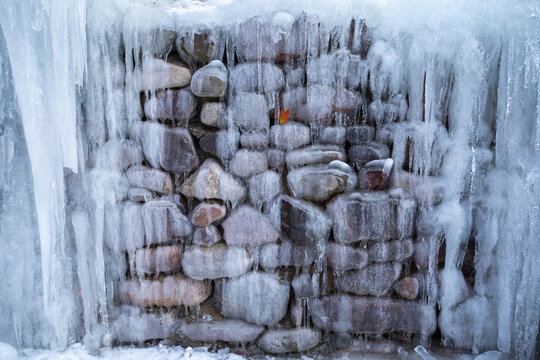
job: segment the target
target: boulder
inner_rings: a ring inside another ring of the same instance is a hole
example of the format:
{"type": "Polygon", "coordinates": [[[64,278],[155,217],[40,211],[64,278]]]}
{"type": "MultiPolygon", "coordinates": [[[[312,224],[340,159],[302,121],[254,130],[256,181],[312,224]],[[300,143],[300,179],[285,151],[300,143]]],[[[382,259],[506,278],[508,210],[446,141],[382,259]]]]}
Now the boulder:
{"type": "Polygon", "coordinates": [[[212,27],[200,26],[196,29],[191,25],[177,31],[176,46],[177,52],[183,60],[190,64],[197,63],[205,64],[213,60],[222,60],[225,44],[224,38],[222,30],[216,27],[212,27]]]}
{"type": "Polygon", "coordinates": [[[413,334],[421,334],[427,338],[434,333],[437,324],[435,307],[405,300],[398,300],[390,298],[371,298],[342,295],[331,295],[322,298],[313,300],[311,308],[311,314],[314,325],[322,330],[340,332],[350,332],[366,334],[382,334],[397,331],[413,334]]]}
{"type": "Polygon", "coordinates": [[[373,239],[381,240],[412,237],[416,210],[416,203],[412,200],[403,197],[391,195],[385,192],[368,192],[364,191],[339,195],[327,204],[327,212],[333,222],[334,230],[334,238],[337,243],[348,244],[373,239]]]}
{"type": "Polygon", "coordinates": [[[282,196],[281,201],[281,234],[283,238],[299,246],[309,246],[326,242],[329,236],[331,228],[331,222],[322,209],[308,202],[286,196],[282,196]]]}
{"type": "Polygon", "coordinates": [[[192,244],[196,245],[211,246],[217,243],[221,240],[221,235],[218,229],[214,225],[210,225],[200,228],[196,229],[193,235],[192,244]]]}
{"type": "Polygon", "coordinates": [[[268,353],[279,354],[295,352],[301,353],[310,349],[318,345],[321,337],[320,332],[316,330],[308,328],[298,328],[294,329],[271,329],[264,333],[258,341],[259,348],[268,353]]]}
{"type": "Polygon", "coordinates": [[[181,267],[182,249],[176,245],[172,245],[170,246],[162,246],[154,248],[140,248],[136,250],[134,254],[130,252],[130,264],[133,272],[142,276],[144,274],[155,274],[172,272],[180,269],[181,267]]]}
{"type": "Polygon", "coordinates": [[[161,307],[186,306],[195,306],[200,304],[210,296],[212,289],[211,283],[207,281],[199,281],[188,278],[182,275],[170,275],[161,278],[149,280],[134,279],[130,280],[123,280],[119,282],[118,289],[120,300],[123,303],[131,305],[144,307],[157,306],[161,307]]]}
{"type": "Polygon", "coordinates": [[[327,266],[339,271],[344,271],[360,269],[366,266],[368,262],[368,255],[366,251],[360,249],[356,249],[350,246],[333,243],[327,243],[325,249],[325,255],[327,262],[327,266]]]}
{"type": "Polygon", "coordinates": [[[141,141],[144,155],[149,164],[155,168],[161,168],[167,171],[180,173],[189,172],[199,165],[199,159],[189,130],[182,128],[171,128],[152,122],[145,122],[138,128],[139,131],[138,135],[141,141]]]}
{"type": "Polygon", "coordinates": [[[231,173],[237,176],[245,178],[261,173],[267,169],[268,165],[267,161],[266,154],[262,152],[253,151],[242,149],[237,151],[234,156],[230,163],[230,169],[231,173]]]}
{"type": "Polygon", "coordinates": [[[218,60],[212,60],[209,64],[202,67],[193,74],[191,81],[191,90],[195,96],[202,97],[222,97],[225,95],[228,78],[228,71],[224,64],[218,60]]]}
{"type": "Polygon", "coordinates": [[[345,162],[338,160],[333,160],[328,164],[328,168],[338,170],[348,175],[347,179],[346,188],[346,192],[350,192],[355,190],[358,184],[358,178],[356,173],[350,165],[345,162]]]}
{"type": "Polygon", "coordinates": [[[142,216],[144,224],[146,245],[158,244],[185,237],[191,235],[193,231],[191,223],[187,217],[181,213],[180,209],[172,202],[165,200],[153,200],[146,203],[142,206],[142,216]]]}
{"type": "Polygon", "coordinates": [[[334,160],[346,161],[346,156],[345,152],[341,147],[334,145],[312,145],[306,147],[289,151],[286,156],[286,161],[288,166],[291,167],[303,166],[312,164],[329,163],[334,160]]]}
{"type": "Polygon", "coordinates": [[[282,190],[281,183],[281,177],[277,172],[268,170],[260,174],[256,175],[249,179],[248,183],[249,191],[249,197],[250,201],[254,206],[258,206],[264,203],[269,203],[280,194],[282,190]]]}
{"type": "Polygon", "coordinates": [[[236,202],[244,198],[246,191],[242,184],[230,174],[224,171],[221,165],[214,159],[208,159],[181,185],[180,192],[187,197],[195,197],[202,201],[206,199],[218,199],[226,201],[236,202]]]}
{"type": "Polygon", "coordinates": [[[219,128],[223,127],[222,120],[223,115],[225,110],[225,104],[218,102],[205,102],[201,108],[200,117],[201,122],[206,125],[214,127],[219,128]]]}
{"type": "Polygon", "coordinates": [[[158,192],[158,193],[167,194],[171,193],[173,186],[172,180],[169,174],[163,171],[139,165],[136,165],[129,168],[126,172],[126,176],[131,186],[140,188],[144,188],[158,192]]]}
{"type": "Polygon", "coordinates": [[[389,148],[386,145],[372,142],[373,143],[358,145],[354,145],[349,148],[348,155],[349,161],[355,163],[358,167],[362,166],[367,163],[374,160],[383,159],[389,158],[390,154],[389,148]]]}
{"type": "Polygon", "coordinates": [[[166,120],[164,119],[184,121],[189,120],[193,115],[197,105],[197,100],[188,87],[183,89],[175,90],[167,90],[156,93],[156,94],[145,101],[144,108],[145,114],[148,119],[155,120],[166,120]]]}
{"type": "Polygon", "coordinates": [[[396,280],[400,277],[402,265],[399,263],[385,263],[370,265],[362,269],[347,274],[339,279],[339,288],[344,291],[359,295],[363,295],[382,296],[387,294],[396,280]]]}
{"type": "Polygon", "coordinates": [[[275,326],[285,315],[288,307],[290,288],[290,283],[286,281],[280,281],[278,275],[258,272],[251,272],[236,279],[222,280],[221,289],[217,291],[214,297],[214,303],[219,308],[222,315],[227,318],[239,319],[260,325],[275,326]]]}
{"type": "Polygon", "coordinates": [[[270,139],[272,144],[277,147],[289,150],[311,143],[311,132],[309,127],[303,124],[291,121],[284,124],[277,124],[272,126],[270,130],[270,139]]]}
{"type": "Polygon", "coordinates": [[[240,246],[245,244],[258,246],[267,243],[275,242],[278,238],[279,234],[274,228],[268,218],[259,211],[248,205],[242,205],[235,210],[223,221],[222,226],[224,230],[224,238],[229,246],[240,246]]]}
{"type": "Polygon", "coordinates": [[[263,62],[265,63],[242,63],[235,66],[230,73],[230,84],[233,90],[237,92],[253,92],[271,94],[276,92],[283,88],[285,84],[284,75],[282,70],[278,66],[273,63],[263,62]]]}
{"type": "Polygon", "coordinates": [[[411,239],[403,239],[405,240],[380,241],[372,245],[368,250],[369,258],[370,262],[383,262],[396,261],[400,262],[411,257],[413,255],[414,247],[413,243],[411,239]]]}
{"type": "Polygon", "coordinates": [[[287,175],[287,184],[289,189],[293,196],[304,199],[319,202],[326,201],[334,195],[345,191],[347,187],[348,174],[335,168],[331,168],[327,165],[311,165],[291,170],[287,175]]]}
{"type": "Polygon", "coordinates": [[[246,343],[251,342],[258,338],[264,331],[266,327],[248,323],[240,320],[224,320],[220,321],[200,321],[184,324],[181,327],[181,333],[187,338],[192,341],[202,342],[206,343],[211,342],[222,341],[235,344],[240,343],[246,343]]]}
{"type": "Polygon", "coordinates": [[[153,90],[170,88],[183,87],[189,85],[191,78],[191,71],[185,66],[181,64],[168,62],[158,58],[144,58],[141,69],[135,69],[133,76],[133,86],[135,91],[153,90]]]}
{"type": "Polygon", "coordinates": [[[264,96],[254,93],[242,92],[237,94],[233,97],[231,105],[229,108],[235,124],[243,130],[248,130],[265,129],[269,128],[270,123],[269,119],[268,106],[264,96]]]}
{"type": "Polygon", "coordinates": [[[362,190],[383,190],[388,188],[390,176],[393,168],[393,161],[390,157],[389,159],[374,160],[367,163],[359,170],[358,178],[359,188],[362,190]]]}
{"type": "Polygon", "coordinates": [[[229,247],[221,243],[219,243],[209,247],[205,246],[193,245],[186,249],[182,261],[182,267],[184,274],[191,278],[199,280],[237,277],[246,273],[251,267],[253,261],[245,248],[241,247],[229,247]]]}
{"type": "Polygon", "coordinates": [[[194,209],[190,215],[191,220],[196,226],[203,227],[209,225],[225,217],[227,211],[225,206],[217,204],[207,203],[201,203],[194,209]]]}
{"type": "Polygon", "coordinates": [[[420,288],[418,279],[415,277],[406,277],[401,280],[395,283],[393,287],[394,291],[400,296],[406,299],[413,300],[417,298],[419,293],[420,288]]]}
{"type": "Polygon", "coordinates": [[[279,245],[274,243],[262,245],[259,256],[259,262],[263,269],[268,272],[274,272],[277,267],[286,267],[293,266],[297,268],[310,266],[314,262],[315,256],[314,248],[296,246],[288,242],[284,242],[279,245]]]}

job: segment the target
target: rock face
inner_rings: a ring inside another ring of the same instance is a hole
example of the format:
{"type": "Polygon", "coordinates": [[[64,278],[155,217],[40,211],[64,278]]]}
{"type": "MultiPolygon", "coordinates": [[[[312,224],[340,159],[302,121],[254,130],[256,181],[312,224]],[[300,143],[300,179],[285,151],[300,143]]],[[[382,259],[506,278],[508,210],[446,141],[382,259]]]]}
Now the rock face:
{"type": "Polygon", "coordinates": [[[174,239],[178,239],[192,234],[193,231],[191,223],[187,217],[183,215],[177,206],[172,202],[165,200],[153,200],[144,204],[142,208],[142,216],[144,225],[146,242],[146,245],[163,243],[174,239]]]}
{"type": "Polygon", "coordinates": [[[395,198],[384,192],[356,192],[340,195],[327,204],[327,212],[334,224],[334,237],[337,243],[347,244],[372,239],[387,239],[412,237],[416,204],[413,200],[402,198],[395,198]]]}
{"type": "Polygon", "coordinates": [[[309,127],[303,124],[294,122],[288,122],[284,124],[273,125],[270,130],[270,138],[271,142],[274,146],[288,150],[290,150],[310,143],[311,139],[310,131],[309,127]]]}
{"type": "Polygon", "coordinates": [[[270,353],[279,354],[294,352],[303,352],[317,346],[320,340],[320,332],[316,330],[307,328],[299,328],[295,329],[284,329],[270,330],[264,333],[258,341],[259,347],[263,350],[270,353]]]}
{"type": "Polygon", "coordinates": [[[147,161],[155,168],[161,168],[166,171],[175,172],[189,172],[199,165],[199,159],[190,132],[184,128],[167,128],[166,126],[150,122],[144,122],[139,129],[139,136],[141,140],[144,155],[147,161]]]}
{"type": "Polygon", "coordinates": [[[210,225],[200,228],[196,229],[193,235],[192,244],[196,245],[211,246],[217,243],[221,240],[221,235],[218,229],[214,225],[210,225]]]}
{"type": "Polygon", "coordinates": [[[187,120],[191,118],[197,105],[197,101],[188,87],[180,90],[168,90],[160,92],[146,101],[144,106],[145,114],[151,120],[165,119],[174,120],[187,120]]]}
{"type": "Polygon", "coordinates": [[[252,324],[239,320],[225,320],[219,321],[202,322],[202,321],[185,324],[181,327],[181,333],[191,341],[210,342],[222,341],[232,343],[246,343],[251,342],[258,338],[265,330],[264,326],[252,324]]]}
{"type": "Polygon", "coordinates": [[[141,280],[137,279],[121,281],[118,287],[120,301],[127,304],[144,307],[151,306],[155,306],[170,307],[183,305],[188,306],[193,306],[198,305],[210,296],[212,288],[209,282],[190,279],[181,275],[173,275],[153,280],[141,280]]]}
{"type": "Polygon", "coordinates": [[[172,180],[168,173],[159,170],[138,165],[130,167],[126,172],[126,176],[131,186],[144,188],[168,195],[172,190],[172,180]]]}
{"type": "Polygon", "coordinates": [[[228,278],[237,277],[246,273],[251,266],[253,261],[246,250],[242,247],[228,247],[224,244],[217,244],[209,247],[193,245],[185,251],[182,261],[182,266],[184,273],[189,277],[198,280],[211,279],[228,278]]]}
{"type": "Polygon", "coordinates": [[[211,199],[219,199],[225,201],[230,201],[235,202],[241,199],[245,196],[246,192],[242,184],[230,174],[225,172],[220,164],[216,161],[212,159],[208,159],[200,166],[198,170],[185,181],[180,188],[180,192],[187,197],[195,197],[200,200],[211,199]]]}
{"type": "Polygon", "coordinates": [[[223,280],[220,291],[214,297],[214,302],[220,310],[222,315],[229,318],[244,320],[259,325],[266,325],[271,326],[275,325],[285,316],[289,299],[290,285],[288,282],[280,281],[278,276],[272,274],[255,272],[251,272],[236,279],[227,280],[223,280]]]}
{"type": "Polygon", "coordinates": [[[368,252],[348,246],[332,243],[327,243],[325,249],[325,256],[327,260],[327,266],[339,271],[345,271],[349,270],[360,269],[366,266],[368,262],[368,252]]]}
{"type": "Polygon", "coordinates": [[[201,97],[221,97],[225,95],[225,91],[227,86],[228,74],[227,68],[225,66],[220,60],[213,60],[207,65],[202,67],[193,74],[191,81],[191,89],[194,95],[201,97]]]}
{"type": "Polygon", "coordinates": [[[305,267],[310,265],[314,262],[315,254],[313,248],[295,246],[288,242],[285,242],[280,245],[273,243],[262,246],[260,252],[259,261],[264,270],[270,272],[274,272],[277,267],[286,267],[293,266],[298,268],[301,267],[305,267]]]}
{"type": "Polygon", "coordinates": [[[267,243],[275,242],[280,234],[274,228],[267,217],[249,205],[242,205],[231,213],[222,224],[224,231],[224,238],[229,246],[254,245],[261,245],[267,243]]]}
{"type": "Polygon", "coordinates": [[[286,196],[282,196],[281,203],[281,230],[282,236],[291,242],[299,246],[308,246],[319,243],[324,242],[328,239],[331,229],[331,221],[321,209],[314,205],[308,202],[286,196]]]}
{"type": "Polygon", "coordinates": [[[394,283],[399,277],[401,273],[401,264],[397,263],[383,263],[370,265],[364,268],[345,275],[339,281],[339,287],[344,291],[350,292],[359,295],[363,295],[382,296],[388,293],[394,283]]]}
{"type": "Polygon", "coordinates": [[[209,203],[201,203],[193,210],[190,217],[192,222],[199,227],[203,227],[212,224],[212,223],[221,219],[226,216],[226,208],[221,205],[209,203]]]}
{"type": "Polygon", "coordinates": [[[396,331],[402,331],[408,333],[429,336],[436,330],[436,316],[434,307],[404,300],[396,300],[389,298],[376,298],[356,297],[345,295],[332,295],[319,299],[315,299],[312,304],[312,320],[316,327],[327,331],[346,332],[354,332],[368,334],[381,334],[396,331]]]}
{"type": "Polygon", "coordinates": [[[182,256],[182,251],[180,247],[175,245],[170,246],[165,246],[154,248],[140,248],[135,251],[134,255],[130,255],[130,264],[137,274],[143,275],[144,274],[151,274],[168,273],[180,269],[180,263],[182,256]]]}

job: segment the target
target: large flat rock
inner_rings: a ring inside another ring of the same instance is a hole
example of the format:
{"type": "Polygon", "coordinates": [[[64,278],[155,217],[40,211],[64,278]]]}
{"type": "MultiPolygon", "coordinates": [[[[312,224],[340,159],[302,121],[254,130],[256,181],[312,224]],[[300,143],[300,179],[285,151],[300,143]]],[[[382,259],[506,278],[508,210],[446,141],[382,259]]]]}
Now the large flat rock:
{"type": "Polygon", "coordinates": [[[239,320],[223,320],[221,321],[211,321],[207,322],[201,321],[188,323],[181,326],[181,333],[191,341],[210,342],[222,341],[236,344],[239,343],[246,343],[254,341],[262,334],[266,327],[249,323],[239,320]]]}
{"type": "Polygon", "coordinates": [[[258,341],[259,347],[264,351],[269,353],[278,354],[296,352],[300,353],[308,350],[318,345],[321,337],[320,331],[308,328],[296,328],[294,329],[271,329],[264,333],[258,341]]]}

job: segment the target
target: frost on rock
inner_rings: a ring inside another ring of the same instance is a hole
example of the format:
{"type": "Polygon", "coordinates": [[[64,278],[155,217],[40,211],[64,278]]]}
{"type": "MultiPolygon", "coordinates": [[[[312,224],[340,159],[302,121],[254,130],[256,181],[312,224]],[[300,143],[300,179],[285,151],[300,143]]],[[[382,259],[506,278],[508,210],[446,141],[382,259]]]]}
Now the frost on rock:
{"type": "Polygon", "coordinates": [[[167,90],[159,92],[154,96],[149,98],[145,103],[144,107],[145,115],[152,120],[166,120],[164,119],[184,121],[189,120],[193,115],[197,105],[197,100],[193,95],[189,88],[186,88],[178,90],[167,90]]]}
{"type": "Polygon", "coordinates": [[[225,43],[224,38],[225,35],[219,27],[211,27],[200,25],[198,26],[191,26],[179,29],[176,41],[176,49],[181,58],[188,64],[197,63],[206,64],[213,60],[221,60],[224,52],[225,43]]]}
{"type": "Polygon", "coordinates": [[[193,245],[186,249],[182,261],[182,267],[184,274],[191,278],[198,280],[226,278],[233,278],[245,274],[251,266],[253,261],[246,250],[242,247],[229,247],[224,244],[217,244],[209,247],[193,245]]]}
{"type": "Polygon", "coordinates": [[[281,182],[281,178],[279,174],[273,171],[269,170],[257,175],[256,175],[249,179],[248,183],[249,187],[249,198],[252,204],[255,206],[270,202],[280,194],[282,190],[281,182]]]}
{"type": "Polygon", "coordinates": [[[309,247],[303,247],[294,245],[288,242],[284,242],[280,244],[271,243],[263,245],[260,250],[259,258],[260,264],[265,271],[274,272],[277,267],[288,267],[293,266],[297,268],[310,266],[315,261],[315,253],[313,248],[309,247]]]}
{"type": "Polygon", "coordinates": [[[135,251],[134,256],[130,259],[130,263],[134,272],[140,275],[147,274],[151,274],[168,273],[180,269],[180,262],[183,255],[180,247],[175,245],[170,246],[166,246],[154,248],[140,248],[135,251]]]}
{"type": "Polygon", "coordinates": [[[291,150],[293,149],[310,143],[311,139],[310,131],[309,127],[300,123],[292,122],[287,122],[286,124],[280,125],[273,125],[270,130],[270,138],[273,145],[279,148],[283,148],[287,150],[291,150]]]}
{"type": "Polygon", "coordinates": [[[245,63],[235,66],[230,73],[230,84],[234,92],[255,92],[267,94],[275,93],[285,86],[285,82],[283,72],[280,68],[272,63],[245,63]]]}
{"type": "Polygon", "coordinates": [[[185,237],[193,233],[191,222],[186,216],[182,214],[179,208],[172,202],[165,200],[155,200],[145,203],[142,207],[142,215],[144,226],[145,241],[147,245],[163,243],[171,240],[185,237]]]}
{"type": "Polygon", "coordinates": [[[292,167],[323,163],[330,163],[331,161],[338,160],[342,161],[346,160],[346,155],[344,151],[341,147],[334,145],[312,145],[290,151],[286,154],[286,161],[288,166],[292,167]]]}
{"type": "Polygon", "coordinates": [[[197,245],[211,246],[217,243],[221,240],[221,235],[217,227],[213,225],[209,225],[201,228],[196,229],[193,235],[192,244],[197,245]]]}
{"type": "Polygon", "coordinates": [[[191,78],[191,89],[194,95],[198,97],[222,97],[225,93],[227,87],[228,77],[228,71],[224,64],[218,60],[213,60],[213,61],[196,71],[191,78]]]}
{"type": "Polygon", "coordinates": [[[210,126],[219,128],[222,127],[222,117],[224,113],[225,109],[225,104],[218,102],[205,102],[202,107],[200,115],[200,119],[203,124],[210,126]]]}
{"type": "Polygon", "coordinates": [[[233,343],[247,343],[255,340],[263,333],[265,328],[263,326],[252,324],[239,320],[221,320],[223,321],[198,322],[194,322],[182,325],[181,330],[182,335],[193,341],[209,342],[222,341],[233,343]]]}
{"type": "Polygon", "coordinates": [[[252,245],[261,245],[267,243],[275,242],[278,238],[279,234],[274,228],[269,219],[259,211],[248,205],[242,205],[235,210],[223,221],[222,226],[224,230],[224,238],[229,246],[238,246],[247,244],[252,245]]]}
{"type": "Polygon", "coordinates": [[[163,89],[179,87],[184,87],[190,84],[191,78],[191,71],[186,67],[181,64],[172,63],[156,58],[148,58],[144,57],[141,69],[136,69],[133,75],[133,88],[138,91],[163,89]]]}
{"type": "Polygon", "coordinates": [[[264,96],[262,95],[246,92],[241,92],[234,96],[231,104],[229,110],[231,113],[235,124],[243,130],[248,130],[265,129],[269,127],[269,115],[267,102],[264,96]]]}
{"type": "Polygon", "coordinates": [[[293,196],[304,199],[319,202],[327,200],[335,194],[344,192],[346,188],[348,175],[344,172],[324,166],[307,166],[290,171],[287,176],[287,184],[293,196]]]}
{"type": "Polygon", "coordinates": [[[281,201],[281,230],[282,236],[298,246],[308,246],[325,242],[328,238],[331,230],[331,221],[322,209],[308,202],[286,196],[282,196],[281,201]]]}
{"type": "Polygon", "coordinates": [[[344,291],[359,295],[363,295],[382,296],[388,293],[394,283],[399,277],[401,273],[401,264],[397,263],[384,263],[382,264],[374,264],[346,275],[339,280],[339,287],[344,291]]]}
{"type": "Polygon", "coordinates": [[[144,188],[155,191],[160,193],[167,194],[172,191],[172,181],[168,173],[166,173],[157,169],[149,168],[142,166],[133,166],[126,171],[126,175],[131,186],[139,187],[144,188]]]}
{"type": "Polygon", "coordinates": [[[279,354],[293,352],[303,352],[317,346],[321,337],[320,332],[316,330],[307,328],[300,328],[296,329],[286,329],[270,330],[264,333],[258,341],[258,345],[265,351],[270,353],[279,354]]]}
{"type": "Polygon", "coordinates": [[[366,266],[368,262],[368,253],[363,250],[354,248],[349,246],[332,243],[327,243],[325,247],[325,252],[324,254],[327,262],[327,266],[339,271],[344,271],[356,269],[360,269],[366,266]]]}
{"type": "Polygon", "coordinates": [[[262,152],[251,151],[243,149],[236,152],[236,153],[230,163],[230,169],[232,174],[240,177],[245,178],[261,173],[267,169],[268,165],[266,155],[262,152]]]}

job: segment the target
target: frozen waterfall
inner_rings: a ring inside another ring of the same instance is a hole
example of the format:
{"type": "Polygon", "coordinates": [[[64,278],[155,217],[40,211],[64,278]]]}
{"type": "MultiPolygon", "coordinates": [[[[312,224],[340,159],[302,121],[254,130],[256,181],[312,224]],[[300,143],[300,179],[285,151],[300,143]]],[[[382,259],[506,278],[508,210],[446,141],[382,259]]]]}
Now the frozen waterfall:
{"type": "Polygon", "coordinates": [[[419,1],[373,0],[256,2],[248,0],[2,0],[0,10],[0,275],[0,358],[64,353],[75,358],[153,357],[238,358],[280,353],[290,357],[382,353],[408,358],[533,359],[539,357],[540,279],[540,6],[537,1],[419,1]],[[122,349],[131,343],[147,349],[122,349]]]}

